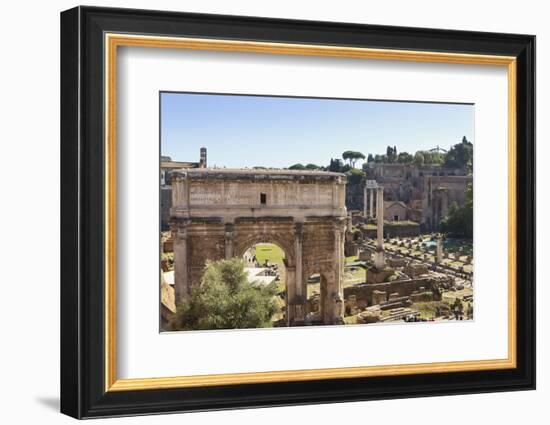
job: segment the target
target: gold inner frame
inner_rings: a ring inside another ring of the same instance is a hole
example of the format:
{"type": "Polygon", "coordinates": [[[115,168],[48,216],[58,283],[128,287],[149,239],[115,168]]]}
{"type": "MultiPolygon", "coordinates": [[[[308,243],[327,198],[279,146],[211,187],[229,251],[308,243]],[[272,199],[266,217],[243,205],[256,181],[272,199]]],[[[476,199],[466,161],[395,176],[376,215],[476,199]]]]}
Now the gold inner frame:
{"type": "Polygon", "coordinates": [[[279,382],[416,374],[421,373],[439,373],[504,369],[515,368],[517,363],[516,352],[516,239],[517,235],[516,222],[517,207],[516,186],[516,57],[504,56],[364,48],[298,44],[151,36],[107,33],[105,37],[105,186],[105,383],[105,391],[123,391],[279,382]],[[508,357],[504,359],[354,367],[297,370],[165,377],[161,378],[118,379],[116,371],[117,354],[116,321],[116,186],[116,150],[117,48],[120,46],[239,52],[366,59],[500,66],[507,67],[508,77],[508,298],[508,357]]]}

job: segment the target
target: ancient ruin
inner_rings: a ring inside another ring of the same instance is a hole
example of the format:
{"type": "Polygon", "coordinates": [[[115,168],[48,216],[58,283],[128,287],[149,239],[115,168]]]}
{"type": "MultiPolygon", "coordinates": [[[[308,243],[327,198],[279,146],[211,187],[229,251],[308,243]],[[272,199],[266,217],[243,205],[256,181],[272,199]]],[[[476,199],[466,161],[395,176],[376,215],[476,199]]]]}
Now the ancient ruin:
{"type": "Polygon", "coordinates": [[[345,204],[346,175],[336,173],[315,171],[223,169],[193,168],[174,170],[171,174],[172,205],[170,209],[170,220],[174,257],[174,286],[176,299],[186,298],[193,287],[200,284],[201,277],[206,261],[242,256],[252,246],[261,242],[270,242],[280,247],[285,252],[286,282],[286,321],[288,325],[298,325],[304,322],[306,312],[307,292],[307,277],[315,273],[320,274],[319,320],[325,324],[343,323],[344,307],[343,287],[344,245],[347,212],[345,204]]]}
{"type": "Polygon", "coordinates": [[[465,201],[465,193],[467,185],[472,183],[472,176],[465,168],[452,168],[435,165],[424,165],[389,163],[378,163],[370,162],[364,168],[366,175],[365,179],[347,187],[346,204],[349,210],[360,210],[364,218],[371,219],[376,217],[378,209],[373,207],[376,201],[376,186],[381,185],[385,188],[383,216],[387,221],[411,221],[420,225],[415,233],[437,231],[441,220],[445,215],[453,201],[462,206],[465,201]]]}

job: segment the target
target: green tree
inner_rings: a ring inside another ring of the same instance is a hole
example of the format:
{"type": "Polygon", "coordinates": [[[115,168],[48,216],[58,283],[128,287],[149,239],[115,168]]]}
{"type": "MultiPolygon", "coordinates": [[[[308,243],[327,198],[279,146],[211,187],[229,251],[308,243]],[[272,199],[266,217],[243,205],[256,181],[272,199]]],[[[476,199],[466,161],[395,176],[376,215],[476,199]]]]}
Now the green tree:
{"type": "Polygon", "coordinates": [[[329,167],[328,168],[329,171],[334,172],[341,172],[343,165],[342,160],[338,159],[340,158],[334,159],[331,158],[329,167]]]}
{"type": "Polygon", "coordinates": [[[397,162],[403,164],[409,164],[413,162],[413,156],[407,152],[400,152],[397,157],[397,162]]]}
{"type": "Polygon", "coordinates": [[[424,159],[424,164],[429,165],[441,165],[444,163],[445,159],[445,155],[442,153],[434,151],[433,152],[429,151],[420,151],[416,154],[421,153],[424,159]]]}
{"type": "Polygon", "coordinates": [[[247,275],[244,269],[244,262],[238,258],[213,262],[207,262],[200,286],[193,289],[190,295],[178,304],[176,312],[170,324],[171,330],[200,330],[223,329],[236,329],[270,327],[272,326],[271,318],[278,310],[274,299],[277,289],[275,284],[266,286],[248,282],[247,275]]]}
{"type": "Polygon", "coordinates": [[[295,164],[294,164],[289,167],[287,167],[291,170],[305,170],[306,168],[303,164],[299,163],[295,164]]]}
{"type": "Polygon", "coordinates": [[[473,188],[472,184],[468,184],[466,191],[466,198],[464,206],[460,206],[454,201],[450,206],[445,217],[442,219],[440,224],[442,232],[449,234],[450,236],[472,238],[473,236],[473,188]]]}
{"type": "Polygon", "coordinates": [[[367,158],[367,162],[370,163],[370,162],[374,162],[374,155],[373,157],[372,153],[369,153],[367,158]]]}
{"type": "Polygon", "coordinates": [[[365,174],[364,172],[358,169],[353,168],[349,170],[348,177],[348,184],[351,185],[359,184],[362,180],[364,178],[365,174]]]}
{"type": "Polygon", "coordinates": [[[420,166],[424,165],[425,160],[423,152],[419,151],[417,151],[414,156],[413,163],[418,166],[420,166]]]}
{"type": "Polygon", "coordinates": [[[377,155],[379,154],[375,155],[374,160],[375,163],[387,163],[388,161],[388,159],[386,155],[377,155]]]}
{"type": "Polygon", "coordinates": [[[348,150],[348,151],[343,152],[342,157],[345,160],[349,161],[349,165],[353,168],[355,168],[355,164],[357,160],[366,158],[364,154],[360,152],[356,151],[352,151],[348,150]]]}
{"type": "Polygon", "coordinates": [[[470,172],[472,171],[473,161],[473,144],[467,140],[466,136],[464,136],[461,143],[459,143],[451,147],[451,148],[446,154],[444,163],[446,167],[457,168],[466,168],[470,172]]]}
{"type": "Polygon", "coordinates": [[[310,163],[305,166],[305,169],[312,170],[317,170],[321,169],[321,167],[315,164],[310,163]]]}

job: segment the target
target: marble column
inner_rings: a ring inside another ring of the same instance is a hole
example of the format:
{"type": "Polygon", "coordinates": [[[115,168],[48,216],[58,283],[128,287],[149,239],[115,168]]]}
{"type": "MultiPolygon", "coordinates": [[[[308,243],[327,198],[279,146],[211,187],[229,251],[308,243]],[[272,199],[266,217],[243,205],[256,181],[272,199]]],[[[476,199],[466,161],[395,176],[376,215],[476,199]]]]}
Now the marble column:
{"type": "Polygon", "coordinates": [[[363,200],[363,217],[366,218],[368,217],[368,201],[367,197],[368,191],[367,187],[365,185],[363,192],[364,199],[363,200]]]}
{"type": "Polygon", "coordinates": [[[328,295],[327,315],[328,323],[333,324],[343,324],[344,307],[343,284],[343,271],[345,258],[344,253],[345,222],[339,221],[335,224],[334,231],[334,257],[333,262],[334,266],[333,271],[332,281],[327,289],[328,295]]]}
{"type": "Polygon", "coordinates": [[[224,239],[225,237],[225,259],[229,259],[233,257],[233,243],[234,229],[234,225],[231,223],[226,223],[225,226],[224,239]]]}
{"type": "Polygon", "coordinates": [[[373,189],[369,189],[370,195],[370,210],[369,217],[372,218],[374,217],[373,204],[374,206],[374,196],[373,189]]]}
{"type": "Polygon", "coordinates": [[[377,248],[383,249],[384,225],[384,208],[383,191],[383,187],[378,187],[377,190],[377,248]]]}
{"type": "Polygon", "coordinates": [[[377,201],[376,199],[377,206],[376,210],[377,214],[377,243],[374,261],[376,268],[380,270],[385,268],[386,264],[385,262],[384,247],[384,211],[383,188],[378,186],[377,191],[377,201]]]}
{"type": "Polygon", "coordinates": [[[443,245],[442,238],[440,237],[437,238],[436,253],[436,264],[440,264],[443,258],[443,245]]]}
{"type": "Polygon", "coordinates": [[[189,295],[190,291],[189,284],[188,251],[188,223],[177,223],[173,231],[174,249],[174,285],[176,305],[183,299],[189,295]]]}
{"type": "Polygon", "coordinates": [[[294,233],[295,239],[295,263],[296,261],[295,270],[295,288],[293,300],[295,308],[294,317],[294,321],[302,321],[305,319],[304,315],[305,311],[304,307],[305,301],[305,297],[303,285],[303,261],[302,257],[303,237],[303,223],[297,222],[295,225],[294,233]]]}
{"type": "Polygon", "coordinates": [[[296,270],[295,266],[287,266],[285,272],[286,270],[286,322],[288,327],[293,324],[295,317],[295,310],[293,305],[291,305],[291,300],[295,299],[295,284],[296,270]]]}

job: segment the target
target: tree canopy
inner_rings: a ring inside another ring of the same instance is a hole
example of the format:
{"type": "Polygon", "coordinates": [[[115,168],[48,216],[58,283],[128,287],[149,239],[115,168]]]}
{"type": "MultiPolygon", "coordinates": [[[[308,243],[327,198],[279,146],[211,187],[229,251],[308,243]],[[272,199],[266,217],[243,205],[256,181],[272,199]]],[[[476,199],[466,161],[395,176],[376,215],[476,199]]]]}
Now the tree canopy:
{"type": "Polygon", "coordinates": [[[364,154],[360,152],[348,150],[342,153],[342,158],[345,160],[349,161],[349,165],[353,168],[355,168],[355,164],[358,159],[364,159],[366,158],[364,154]]]}
{"type": "Polygon", "coordinates": [[[467,185],[465,204],[461,207],[455,202],[452,203],[449,208],[445,217],[441,221],[441,230],[445,233],[455,237],[473,238],[473,187],[471,183],[467,185]]]}
{"type": "Polygon", "coordinates": [[[413,161],[414,164],[418,166],[422,166],[423,165],[425,160],[423,152],[419,151],[417,151],[414,156],[413,161]]]}
{"type": "Polygon", "coordinates": [[[444,165],[448,167],[457,168],[467,168],[471,173],[473,165],[473,144],[467,140],[466,136],[464,136],[461,143],[453,145],[446,155],[444,165]]]}
{"type": "Polygon", "coordinates": [[[247,275],[244,269],[244,262],[238,258],[207,263],[200,286],[193,289],[189,297],[179,303],[170,325],[171,330],[199,330],[256,328],[273,326],[271,319],[278,309],[274,297],[277,291],[275,283],[267,286],[248,282],[247,275]]]}
{"type": "Polygon", "coordinates": [[[342,160],[341,160],[338,158],[335,159],[331,158],[329,167],[328,168],[329,171],[334,172],[341,172],[343,167],[343,165],[342,160]]]}
{"type": "Polygon", "coordinates": [[[409,164],[413,162],[413,156],[407,152],[400,152],[397,157],[397,162],[403,164],[409,164]]]}
{"type": "Polygon", "coordinates": [[[386,153],[387,161],[390,163],[395,163],[397,158],[397,149],[394,145],[393,149],[391,146],[387,146],[386,153]]]}
{"type": "Polygon", "coordinates": [[[318,165],[310,163],[308,163],[305,167],[305,169],[312,170],[317,170],[322,169],[322,167],[318,165]]]}
{"type": "Polygon", "coordinates": [[[306,168],[307,167],[300,163],[297,163],[287,167],[291,170],[305,170],[306,168]]]}
{"type": "Polygon", "coordinates": [[[349,170],[347,181],[351,185],[359,184],[362,180],[365,175],[364,171],[357,169],[353,168],[349,170]]]}

